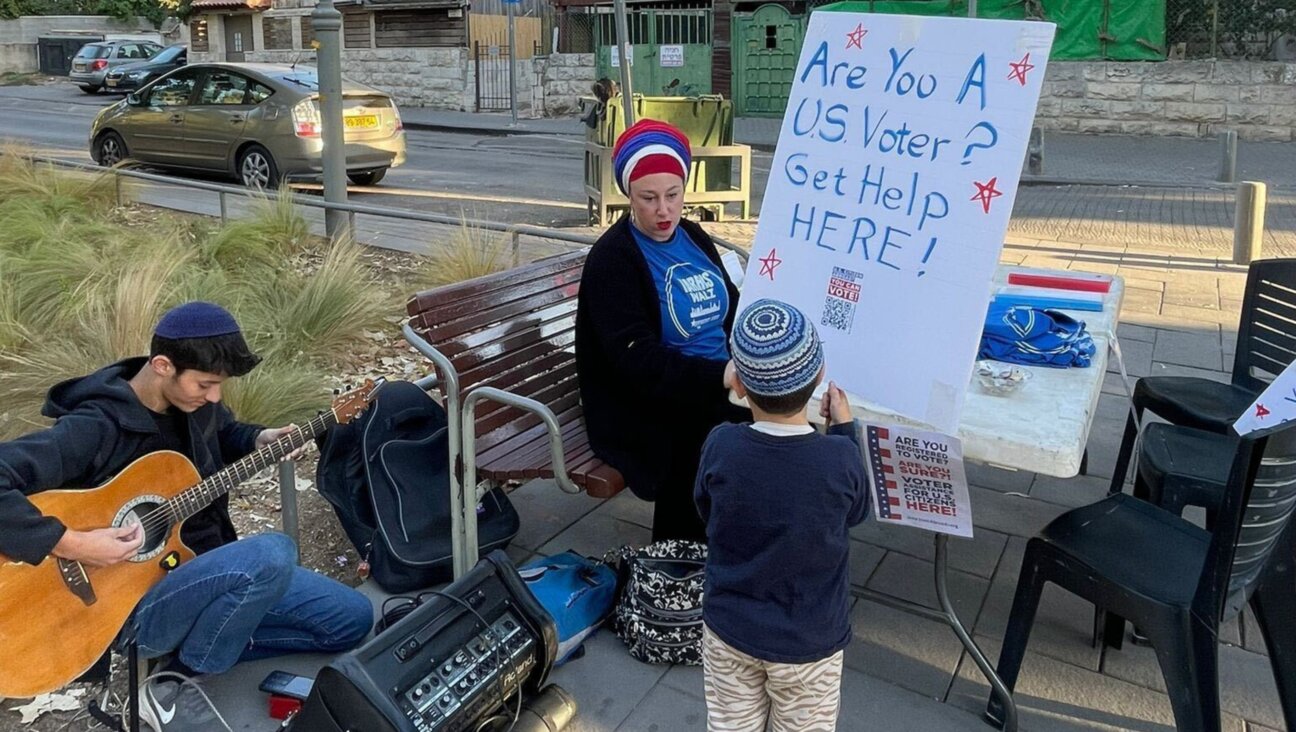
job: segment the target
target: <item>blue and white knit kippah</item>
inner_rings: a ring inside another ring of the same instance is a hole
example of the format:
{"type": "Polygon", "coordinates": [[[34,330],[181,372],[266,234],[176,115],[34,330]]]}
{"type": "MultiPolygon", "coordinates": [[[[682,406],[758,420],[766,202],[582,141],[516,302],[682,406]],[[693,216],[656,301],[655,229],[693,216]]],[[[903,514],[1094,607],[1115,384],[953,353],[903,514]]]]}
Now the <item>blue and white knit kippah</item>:
{"type": "Polygon", "coordinates": [[[748,306],[739,316],[731,337],[731,354],[737,371],[748,391],[761,396],[775,397],[793,393],[815,382],[824,362],[823,348],[815,328],[797,308],[777,300],[761,299],[748,306]]]}

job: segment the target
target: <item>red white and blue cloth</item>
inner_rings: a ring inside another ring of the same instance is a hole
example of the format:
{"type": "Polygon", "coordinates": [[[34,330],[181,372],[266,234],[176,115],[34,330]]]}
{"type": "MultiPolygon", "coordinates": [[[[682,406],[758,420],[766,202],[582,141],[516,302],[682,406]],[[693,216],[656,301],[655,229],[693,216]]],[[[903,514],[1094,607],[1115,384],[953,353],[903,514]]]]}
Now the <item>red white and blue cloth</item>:
{"type": "Polygon", "coordinates": [[[634,180],[654,173],[673,173],[686,182],[691,168],[691,149],[687,137],[678,129],[666,123],[648,119],[641,119],[622,133],[618,138],[613,149],[614,171],[618,185],[624,194],[629,195],[630,183],[634,180]]]}

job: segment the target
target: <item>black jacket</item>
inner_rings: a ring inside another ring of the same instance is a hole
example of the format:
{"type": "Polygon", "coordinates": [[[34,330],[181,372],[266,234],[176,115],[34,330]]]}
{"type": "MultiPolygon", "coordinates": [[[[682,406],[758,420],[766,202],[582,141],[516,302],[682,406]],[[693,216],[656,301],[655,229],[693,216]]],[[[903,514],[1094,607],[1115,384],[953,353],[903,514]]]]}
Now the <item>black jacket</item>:
{"type": "MultiPolygon", "coordinates": [[[[91,489],[108,481],[130,463],[151,451],[158,435],[156,423],[127,382],[147,362],[143,357],[124,360],[83,377],[62,382],[51,389],[41,413],[57,420],[52,427],[0,444],[0,555],[35,565],[45,559],[65,533],[65,526],[56,518],[43,516],[25,497],[48,489],[91,489]]],[[[238,422],[224,405],[208,403],[188,416],[190,455],[199,473],[205,477],[253,451],[261,427],[238,422]]],[[[182,541],[199,554],[238,539],[228,513],[228,496],[224,496],[191,518],[182,526],[182,541]]]]}
{"type": "MultiPolygon", "coordinates": [[[[710,429],[726,419],[750,419],[750,413],[732,407],[722,381],[726,363],[687,355],[663,345],[659,295],[647,262],[633,236],[629,216],[624,216],[601,236],[589,252],[582,274],[576,323],[576,355],[584,415],[591,446],[597,456],[620,471],[635,494],[650,501],[656,497],[661,480],[672,474],[672,460],[677,453],[691,452],[694,457],[710,429]]],[[[704,254],[719,268],[729,290],[729,310],[725,322],[725,333],[731,332],[740,294],[727,275],[712,239],[694,222],[683,220],[679,224],[704,254]]]]}

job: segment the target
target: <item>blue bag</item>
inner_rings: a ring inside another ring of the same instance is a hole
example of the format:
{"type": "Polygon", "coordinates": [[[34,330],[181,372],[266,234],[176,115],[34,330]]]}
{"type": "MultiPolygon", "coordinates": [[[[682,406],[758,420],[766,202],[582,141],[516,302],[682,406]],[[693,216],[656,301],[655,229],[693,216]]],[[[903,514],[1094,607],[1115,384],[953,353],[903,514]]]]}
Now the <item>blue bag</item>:
{"type": "Polygon", "coordinates": [[[611,612],[615,601],[617,574],[607,565],[570,551],[532,561],[519,568],[519,573],[528,588],[555,621],[559,637],[559,644],[556,665],[560,665],[573,658],[578,658],[583,642],[594,633],[611,612]]]}
{"type": "Polygon", "coordinates": [[[1060,368],[1089,366],[1096,347],[1084,324],[1059,311],[1039,309],[1023,305],[992,303],[987,315],[980,345],[978,358],[1030,365],[1060,368]]]}

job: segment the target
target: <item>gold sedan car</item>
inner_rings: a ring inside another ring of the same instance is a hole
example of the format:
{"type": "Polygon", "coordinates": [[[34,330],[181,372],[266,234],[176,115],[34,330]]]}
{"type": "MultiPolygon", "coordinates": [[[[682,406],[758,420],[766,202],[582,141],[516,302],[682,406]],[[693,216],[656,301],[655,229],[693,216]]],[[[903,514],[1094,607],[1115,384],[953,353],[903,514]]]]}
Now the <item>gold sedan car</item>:
{"type": "MultiPolygon", "coordinates": [[[[209,63],[189,65],[164,76],[99,113],[91,128],[89,143],[92,158],[106,167],[126,160],[174,169],[232,174],[247,186],[261,188],[276,187],[282,180],[318,180],[322,175],[322,144],[318,83],[315,68],[264,64],[209,63]]],[[[389,168],[405,163],[406,146],[400,114],[390,95],[374,88],[343,80],[346,175],[358,186],[379,183],[389,168]]]]}

